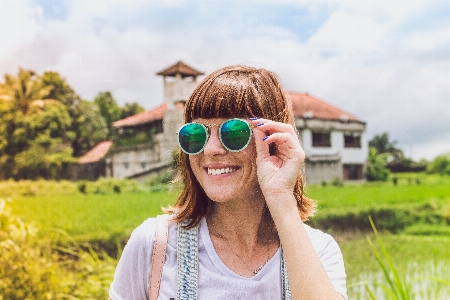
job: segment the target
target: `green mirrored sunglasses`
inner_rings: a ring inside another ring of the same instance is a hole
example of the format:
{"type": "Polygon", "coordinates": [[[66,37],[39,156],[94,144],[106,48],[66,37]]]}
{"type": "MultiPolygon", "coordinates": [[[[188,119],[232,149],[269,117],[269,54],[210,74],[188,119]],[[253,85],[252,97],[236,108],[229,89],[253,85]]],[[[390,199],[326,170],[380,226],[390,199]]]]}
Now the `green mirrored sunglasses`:
{"type": "Polygon", "coordinates": [[[236,118],[227,120],[220,124],[208,124],[206,125],[196,122],[184,124],[178,132],[178,142],[183,152],[190,155],[195,155],[201,153],[205,147],[209,137],[209,135],[207,127],[214,126],[219,126],[219,138],[224,148],[231,152],[238,152],[243,150],[247,147],[251,140],[252,132],[250,124],[245,120],[236,118]]]}

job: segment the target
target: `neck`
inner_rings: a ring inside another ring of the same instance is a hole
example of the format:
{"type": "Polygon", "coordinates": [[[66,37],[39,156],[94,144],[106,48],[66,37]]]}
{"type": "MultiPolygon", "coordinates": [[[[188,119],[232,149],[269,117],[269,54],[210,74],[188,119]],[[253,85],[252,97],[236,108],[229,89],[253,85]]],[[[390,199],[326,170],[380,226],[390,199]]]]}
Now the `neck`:
{"type": "Polygon", "coordinates": [[[249,249],[256,247],[259,244],[264,244],[271,243],[278,240],[271,220],[270,215],[264,201],[252,201],[247,199],[246,201],[242,201],[238,204],[232,203],[214,203],[213,208],[207,218],[210,227],[214,226],[213,230],[218,232],[211,232],[215,235],[219,234],[227,239],[231,242],[237,242],[247,246],[245,247],[249,249]]]}

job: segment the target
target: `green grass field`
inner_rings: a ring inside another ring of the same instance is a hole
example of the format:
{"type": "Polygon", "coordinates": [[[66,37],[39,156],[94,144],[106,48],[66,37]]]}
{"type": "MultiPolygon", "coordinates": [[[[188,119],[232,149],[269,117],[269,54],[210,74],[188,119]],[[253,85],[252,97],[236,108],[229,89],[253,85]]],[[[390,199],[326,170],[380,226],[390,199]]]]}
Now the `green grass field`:
{"type": "Polygon", "coordinates": [[[430,201],[443,202],[450,203],[450,177],[446,176],[417,174],[406,174],[397,175],[398,179],[398,185],[394,185],[391,181],[385,182],[350,183],[342,187],[338,187],[330,185],[325,186],[315,185],[307,186],[306,192],[307,196],[318,201],[319,207],[319,211],[330,209],[350,209],[365,207],[369,205],[397,205],[412,204],[430,201]],[[415,182],[419,180],[419,185],[415,182]]]}
{"type": "MultiPolygon", "coordinates": [[[[132,185],[121,189],[122,193],[113,193],[110,182],[102,187],[88,186],[88,194],[79,193],[76,183],[66,182],[55,183],[35,182],[24,182],[20,183],[2,182],[0,186],[0,198],[12,198],[10,205],[14,214],[19,216],[26,222],[31,222],[38,226],[41,238],[63,239],[63,235],[56,232],[65,231],[72,238],[79,242],[102,243],[113,243],[113,249],[117,241],[125,242],[132,230],[146,219],[161,213],[161,207],[173,203],[177,196],[175,192],[157,191],[132,185]]],[[[319,208],[317,219],[333,218],[338,213],[362,210],[368,207],[409,207],[428,202],[432,216],[441,216],[440,223],[434,224],[415,224],[396,234],[382,231],[382,237],[396,266],[403,272],[409,269],[411,264],[450,263],[450,244],[449,225],[441,222],[450,216],[450,177],[446,177],[404,174],[395,186],[392,182],[348,184],[342,187],[316,185],[308,187],[307,196],[318,200],[319,208]],[[415,178],[420,178],[420,184],[417,184],[415,178]]],[[[366,237],[373,238],[371,231],[343,231],[330,228],[329,232],[336,238],[343,251],[349,284],[365,280],[368,276],[380,270],[366,237]]]]}
{"type": "Polygon", "coordinates": [[[20,216],[26,222],[32,222],[39,228],[41,235],[49,235],[57,229],[65,231],[78,242],[88,242],[94,240],[113,240],[117,238],[126,238],[134,228],[148,218],[161,213],[161,207],[173,202],[174,195],[166,192],[147,193],[143,192],[127,192],[119,194],[114,193],[86,195],[80,194],[57,195],[26,197],[17,197],[11,203],[14,213],[20,216]]]}

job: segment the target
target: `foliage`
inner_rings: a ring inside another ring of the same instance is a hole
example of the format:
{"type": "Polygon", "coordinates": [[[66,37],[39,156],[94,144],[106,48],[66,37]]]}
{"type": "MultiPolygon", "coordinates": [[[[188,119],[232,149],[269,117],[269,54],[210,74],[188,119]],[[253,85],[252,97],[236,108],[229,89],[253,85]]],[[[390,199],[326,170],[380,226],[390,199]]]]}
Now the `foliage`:
{"type": "Polygon", "coordinates": [[[91,149],[100,142],[105,140],[108,135],[108,130],[106,122],[98,110],[97,106],[92,102],[81,100],[73,111],[73,119],[75,135],[75,138],[72,144],[74,151],[74,156],[80,156],[91,149]]]}
{"type": "MultiPolygon", "coordinates": [[[[81,243],[88,242],[96,249],[101,248],[113,254],[117,251],[116,242],[123,243],[128,237],[132,230],[149,217],[162,213],[161,207],[173,204],[176,194],[169,191],[168,185],[162,184],[151,186],[146,184],[139,185],[133,180],[101,179],[95,182],[87,181],[74,182],[64,181],[59,182],[47,181],[12,181],[0,182],[0,197],[11,197],[15,200],[11,203],[15,212],[26,221],[33,221],[40,226],[39,235],[46,236],[51,235],[54,228],[59,228],[66,232],[75,240],[81,243]]],[[[68,244],[68,240],[59,240],[63,237],[59,236],[54,239],[64,245],[68,244]]]]}
{"type": "Polygon", "coordinates": [[[386,166],[389,155],[390,154],[386,153],[378,154],[376,148],[370,146],[369,151],[369,155],[367,163],[366,176],[367,180],[372,181],[387,181],[390,173],[386,166]]]}
{"type": "Polygon", "coordinates": [[[4,82],[0,82],[0,179],[36,179],[40,178],[53,179],[69,178],[70,165],[76,162],[75,158],[84,154],[100,142],[112,136],[111,127],[113,121],[145,110],[136,103],[126,104],[124,108],[119,107],[110,92],[99,93],[93,102],[82,100],[64,79],[57,72],[47,71],[40,76],[31,70],[19,69],[17,76],[8,74],[4,75],[4,82]]]}
{"type": "Polygon", "coordinates": [[[443,175],[450,175],[450,154],[443,154],[445,155],[440,155],[438,156],[428,165],[427,170],[428,173],[431,173],[443,175]]]}
{"type": "Polygon", "coordinates": [[[36,228],[22,222],[19,218],[12,216],[6,205],[6,201],[0,199],[0,299],[55,299],[58,293],[63,290],[58,285],[59,278],[56,273],[56,267],[53,261],[55,259],[47,249],[39,249],[35,244],[33,238],[36,232],[36,228]]]}
{"type": "MultiPolygon", "coordinates": [[[[382,274],[380,280],[368,280],[352,284],[348,284],[350,288],[360,285],[364,285],[367,295],[364,299],[368,297],[373,300],[378,299],[408,300],[413,299],[446,299],[450,294],[450,280],[443,277],[439,278],[435,276],[438,274],[444,274],[433,267],[432,273],[428,277],[422,275],[427,274],[426,269],[421,266],[418,271],[413,272],[409,271],[402,274],[397,267],[397,261],[393,259],[385,244],[372,219],[369,217],[370,224],[374,233],[375,243],[367,236],[367,240],[375,257],[382,274]]],[[[356,295],[351,295],[355,298],[356,295]]]]}
{"type": "Polygon", "coordinates": [[[1,177],[6,178],[12,177],[16,179],[25,178],[37,178],[41,177],[52,178],[60,178],[64,169],[73,161],[71,158],[72,150],[68,148],[75,135],[69,130],[72,123],[67,107],[58,100],[48,98],[54,86],[47,84],[33,72],[20,69],[17,77],[5,74],[5,83],[0,84],[0,165],[2,171],[1,177]]]}
{"type": "Polygon", "coordinates": [[[31,179],[43,178],[52,179],[60,179],[68,176],[69,165],[76,161],[73,157],[89,149],[98,142],[106,137],[106,126],[99,113],[84,104],[70,86],[55,72],[46,72],[41,76],[30,70],[19,69],[17,76],[6,74],[4,83],[0,83],[0,167],[1,171],[0,178],[31,179]]]}
{"type": "MultiPolygon", "coordinates": [[[[411,299],[410,289],[409,285],[406,284],[405,279],[401,277],[396,269],[388,252],[387,252],[383,242],[379,235],[377,230],[372,219],[369,216],[370,223],[373,230],[375,234],[376,241],[380,249],[379,251],[372,241],[368,238],[367,240],[369,243],[383,272],[383,273],[388,284],[384,289],[391,295],[393,299],[400,299],[404,300],[411,299]]],[[[374,293],[367,288],[367,290],[372,299],[375,299],[374,293]]]]}
{"type": "Polygon", "coordinates": [[[406,205],[367,205],[367,207],[340,209],[330,209],[325,211],[321,211],[309,221],[313,226],[327,231],[331,230],[336,231],[356,230],[357,231],[366,231],[370,230],[370,225],[367,221],[368,216],[372,216],[377,222],[379,229],[388,230],[392,232],[398,233],[415,224],[423,224],[443,226],[450,223],[450,218],[446,217],[444,210],[444,205],[439,205],[435,203],[422,202],[414,205],[410,204],[406,205]]]}
{"type": "MultiPolygon", "coordinates": [[[[115,263],[111,256],[118,249],[117,242],[124,243],[133,229],[149,217],[161,213],[161,207],[172,203],[178,194],[169,192],[159,193],[150,192],[148,185],[139,185],[136,190],[124,188],[128,184],[121,185],[121,194],[114,193],[114,187],[118,182],[104,183],[106,193],[95,193],[95,185],[100,183],[85,182],[88,194],[82,194],[77,190],[78,183],[64,181],[12,181],[0,182],[0,198],[9,195],[15,198],[11,203],[15,212],[27,221],[32,221],[39,225],[38,237],[48,237],[53,235],[52,240],[65,247],[58,251],[59,259],[64,258],[61,265],[66,273],[58,273],[58,279],[64,279],[66,296],[73,295],[80,299],[105,299],[106,284],[112,276],[115,263]],[[89,242],[88,246],[78,246],[70,239],[63,242],[60,234],[55,235],[55,227],[68,232],[73,239],[81,243],[89,242]],[[100,251],[97,255],[89,249],[104,249],[110,256],[100,251]]],[[[327,220],[342,212],[341,217],[335,219],[336,224],[345,223],[348,216],[355,215],[364,210],[361,220],[367,230],[371,230],[366,213],[373,215],[377,225],[380,229],[397,224],[413,235],[382,233],[386,249],[389,251],[398,271],[407,274],[405,269],[411,261],[422,263],[435,259],[448,267],[448,252],[450,241],[447,235],[433,236],[424,236],[414,224],[429,224],[422,227],[432,233],[448,227],[450,219],[450,196],[448,188],[450,177],[420,174],[398,174],[398,186],[393,186],[392,182],[348,184],[342,187],[316,185],[308,187],[308,196],[319,200],[320,208],[317,215],[311,221],[318,219],[327,220]],[[407,184],[407,178],[421,178],[422,185],[407,184]],[[410,223],[412,215],[419,215],[421,223],[410,223]]],[[[364,235],[356,233],[360,228],[348,235],[349,228],[331,227],[341,247],[346,265],[349,283],[364,280],[384,284],[376,278],[366,277],[367,273],[377,272],[380,268],[373,257],[364,235]]],[[[429,269],[430,277],[448,278],[437,273],[435,269],[429,269]]],[[[323,223],[311,223],[312,227],[319,224],[321,229],[323,223]]],[[[349,293],[350,299],[368,299],[354,297],[349,293]]],[[[423,297],[423,299],[439,299],[435,298],[423,297]]],[[[161,181],[166,181],[162,175],[161,181]]]]}
{"type": "Polygon", "coordinates": [[[371,147],[375,148],[378,154],[388,153],[390,154],[395,158],[399,158],[403,156],[403,154],[401,150],[397,148],[396,147],[396,141],[390,141],[389,138],[389,134],[387,133],[381,133],[383,134],[376,135],[373,139],[369,141],[369,147],[371,147]]]}
{"type": "Polygon", "coordinates": [[[334,177],[330,183],[332,183],[330,184],[336,187],[340,187],[344,186],[344,181],[343,183],[342,179],[337,176],[335,177],[334,177]]]}
{"type": "Polygon", "coordinates": [[[112,95],[109,91],[105,91],[107,92],[102,92],[98,94],[94,100],[95,105],[98,107],[98,111],[102,116],[106,123],[108,129],[109,135],[107,136],[111,137],[112,133],[112,123],[120,119],[121,115],[121,109],[112,95]]]}
{"type": "Polygon", "coordinates": [[[122,109],[120,118],[123,119],[137,114],[145,111],[145,109],[137,103],[135,102],[131,103],[126,103],[124,107],[122,109]]]}
{"type": "Polygon", "coordinates": [[[410,158],[405,157],[404,153],[400,149],[396,147],[397,141],[390,141],[389,134],[387,133],[381,133],[383,134],[376,135],[373,139],[369,141],[369,148],[375,148],[377,153],[380,155],[383,154],[386,158],[385,166],[392,172],[423,172],[426,168],[427,164],[427,160],[422,160],[417,162],[410,158]]]}
{"type": "Polygon", "coordinates": [[[34,226],[26,224],[17,217],[13,216],[6,205],[6,201],[0,199],[0,299],[102,299],[106,299],[108,287],[111,282],[115,266],[117,261],[104,253],[97,254],[90,248],[84,250],[77,244],[69,248],[52,247],[44,243],[38,243],[35,237],[37,230],[34,226]]]}
{"type": "Polygon", "coordinates": [[[131,129],[126,129],[120,134],[120,138],[116,138],[115,137],[113,146],[114,148],[121,147],[126,147],[139,145],[144,144],[151,144],[153,140],[155,132],[154,128],[148,131],[143,131],[131,129]]]}

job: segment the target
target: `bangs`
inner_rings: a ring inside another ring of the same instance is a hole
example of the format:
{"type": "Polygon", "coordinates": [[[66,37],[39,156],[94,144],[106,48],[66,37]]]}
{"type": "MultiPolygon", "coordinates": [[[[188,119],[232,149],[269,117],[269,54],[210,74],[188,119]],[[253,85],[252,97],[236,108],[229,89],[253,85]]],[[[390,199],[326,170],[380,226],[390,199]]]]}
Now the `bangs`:
{"type": "MultiPolygon", "coordinates": [[[[201,118],[229,118],[233,117],[244,118],[249,117],[262,116],[263,112],[262,108],[259,104],[261,103],[260,95],[255,92],[254,87],[243,78],[228,78],[233,76],[222,76],[211,82],[205,82],[205,86],[200,87],[197,91],[192,94],[185,107],[185,114],[186,122],[190,122],[194,119],[201,118]]],[[[232,74],[223,74],[230,75],[232,74]]]]}
{"type": "Polygon", "coordinates": [[[280,122],[289,123],[293,122],[293,117],[290,100],[282,88],[275,74],[264,69],[256,69],[251,67],[237,66],[221,69],[208,75],[197,87],[191,95],[185,106],[185,121],[186,123],[198,118],[247,118],[252,117],[265,118],[280,122]]]}

